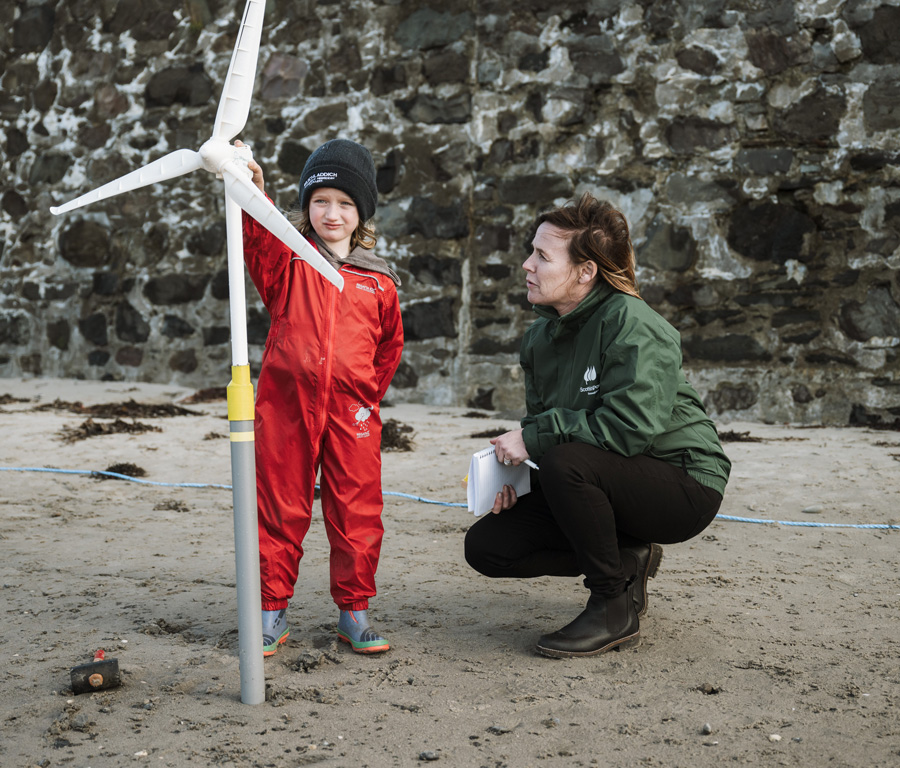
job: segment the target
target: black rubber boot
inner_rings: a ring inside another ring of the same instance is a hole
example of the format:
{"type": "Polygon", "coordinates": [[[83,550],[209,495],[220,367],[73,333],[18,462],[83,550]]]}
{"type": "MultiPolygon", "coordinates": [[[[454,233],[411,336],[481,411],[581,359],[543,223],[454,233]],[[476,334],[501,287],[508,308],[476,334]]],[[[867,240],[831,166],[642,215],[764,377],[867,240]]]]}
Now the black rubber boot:
{"type": "Polygon", "coordinates": [[[640,618],[645,615],[648,605],[648,580],[655,577],[662,558],[663,550],[660,545],[651,543],[631,546],[624,546],[620,548],[620,556],[624,573],[627,579],[634,578],[634,603],[637,614],[640,618]]]}
{"type": "Polygon", "coordinates": [[[591,595],[584,611],[572,622],[556,632],[540,637],[537,644],[537,651],[546,656],[561,658],[597,655],[613,649],[633,646],[639,643],[639,622],[634,604],[634,581],[631,581],[625,591],[616,597],[608,598],[597,595],[591,595]]]}

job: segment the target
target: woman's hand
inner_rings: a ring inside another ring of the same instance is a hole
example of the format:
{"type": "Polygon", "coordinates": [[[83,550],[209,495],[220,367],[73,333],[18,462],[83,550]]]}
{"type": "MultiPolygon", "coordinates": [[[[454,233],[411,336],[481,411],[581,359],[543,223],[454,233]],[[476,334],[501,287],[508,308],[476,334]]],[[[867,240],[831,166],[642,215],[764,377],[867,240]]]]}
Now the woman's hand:
{"type": "Polygon", "coordinates": [[[492,514],[496,514],[509,509],[515,505],[517,500],[517,495],[513,486],[508,485],[504,485],[502,490],[496,496],[494,504],[491,510],[492,514]]]}
{"type": "Polygon", "coordinates": [[[522,437],[523,429],[518,429],[504,434],[490,440],[490,442],[495,448],[497,460],[505,464],[517,466],[521,464],[530,457],[522,437]]]}
{"type": "MultiPolygon", "coordinates": [[[[495,447],[495,454],[498,461],[507,465],[519,465],[529,458],[522,436],[522,428],[504,434],[490,440],[491,444],[495,447]]],[[[505,485],[497,495],[491,511],[495,514],[509,509],[516,504],[517,496],[515,489],[509,485],[505,485]]]]}
{"type": "MultiPolygon", "coordinates": [[[[258,187],[261,192],[265,193],[264,184],[264,175],[261,167],[255,160],[251,159],[248,163],[248,168],[252,174],[252,182],[258,187]]],[[[239,140],[235,140],[234,146],[239,147],[248,146],[239,140]]]]}

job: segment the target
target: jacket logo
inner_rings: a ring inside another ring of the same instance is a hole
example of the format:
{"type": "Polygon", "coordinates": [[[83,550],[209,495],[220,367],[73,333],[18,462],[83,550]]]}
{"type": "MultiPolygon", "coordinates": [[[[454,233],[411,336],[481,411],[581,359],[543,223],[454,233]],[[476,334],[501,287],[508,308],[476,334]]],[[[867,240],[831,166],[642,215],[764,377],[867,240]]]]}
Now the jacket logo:
{"type": "Polygon", "coordinates": [[[354,415],[355,424],[358,430],[357,438],[362,438],[369,437],[370,433],[368,420],[373,410],[359,402],[350,406],[349,409],[354,415]]]}
{"type": "Polygon", "coordinates": [[[361,290],[366,291],[372,294],[375,294],[375,290],[372,286],[364,285],[361,283],[356,283],[356,287],[361,290]]]}
{"type": "Polygon", "coordinates": [[[583,378],[586,386],[580,388],[580,393],[595,394],[599,389],[599,384],[596,384],[597,374],[595,367],[589,364],[584,373],[583,378]]]}

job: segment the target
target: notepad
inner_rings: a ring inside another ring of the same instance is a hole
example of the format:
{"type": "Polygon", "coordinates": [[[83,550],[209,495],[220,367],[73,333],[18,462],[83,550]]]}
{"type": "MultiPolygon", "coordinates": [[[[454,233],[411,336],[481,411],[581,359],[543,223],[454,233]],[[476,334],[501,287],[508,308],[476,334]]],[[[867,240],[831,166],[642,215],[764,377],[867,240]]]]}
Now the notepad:
{"type": "Polygon", "coordinates": [[[517,496],[523,496],[531,491],[530,471],[528,465],[507,466],[497,460],[494,446],[492,446],[474,454],[471,458],[467,480],[467,493],[468,509],[476,516],[481,516],[492,509],[497,493],[501,491],[504,485],[510,485],[515,489],[517,496]]]}

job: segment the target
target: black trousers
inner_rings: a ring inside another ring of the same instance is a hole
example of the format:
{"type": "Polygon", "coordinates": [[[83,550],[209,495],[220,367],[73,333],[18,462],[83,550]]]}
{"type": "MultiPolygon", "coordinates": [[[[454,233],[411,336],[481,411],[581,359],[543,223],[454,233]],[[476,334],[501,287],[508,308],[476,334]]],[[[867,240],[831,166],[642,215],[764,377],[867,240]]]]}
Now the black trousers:
{"type": "Polygon", "coordinates": [[[539,472],[533,472],[532,492],[521,497],[512,508],[496,515],[489,513],[477,521],[465,535],[465,558],[474,569],[489,577],[585,576],[584,584],[594,594],[611,597],[621,593],[627,586],[618,548],[645,542],[667,544],[685,541],[699,534],[714,519],[723,498],[718,492],[699,483],[679,467],[645,456],[626,457],[579,442],[556,445],[541,458],[539,472]]]}

